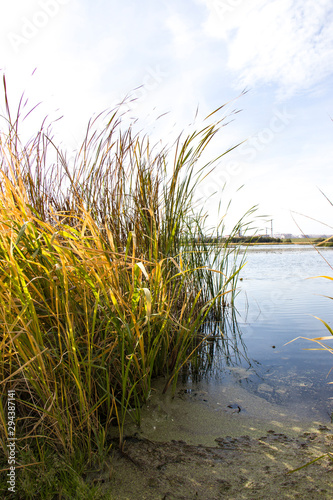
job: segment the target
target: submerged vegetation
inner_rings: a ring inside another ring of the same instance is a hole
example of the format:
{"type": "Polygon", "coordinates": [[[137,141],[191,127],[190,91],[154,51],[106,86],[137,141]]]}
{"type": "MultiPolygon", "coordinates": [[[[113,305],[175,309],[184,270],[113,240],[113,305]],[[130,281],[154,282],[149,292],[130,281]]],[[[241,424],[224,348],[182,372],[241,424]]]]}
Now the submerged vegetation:
{"type": "MultiPolygon", "coordinates": [[[[201,246],[195,239],[198,235],[207,233],[205,212],[193,208],[193,195],[202,180],[214,167],[214,161],[203,163],[202,154],[224,123],[224,118],[208,124],[185,137],[180,136],[172,149],[158,151],[150,147],[149,140],[134,133],[131,126],[124,129],[119,111],[103,114],[89,124],[85,139],[72,164],[43,127],[25,144],[21,143],[20,128],[22,108],[12,119],[5,88],[6,115],[3,119],[0,140],[0,301],[1,328],[0,389],[0,446],[8,458],[8,431],[7,410],[8,390],[15,394],[17,462],[17,487],[25,488],[27,498],[36,498],[40,487],[46,494],[51,480],[46,473],[44,482],[35,470],[45,467],[52,453],[71,464],[75,458],[81,465],[92,462],[94,457],[104,457],[110,448],[109,430],[117,426],[122,444],[125,416],[129,414],[139,422],[141,405],[150,395],[152,377],[165,376],[165,390],[176,381],[182,367],[189,367],[194,355],[198,356],[207,334],[206,321],[222,319],[232,304],[240,263],[236,263],[238,248],[228,246],[228,238],[221,248],[201,246]],[[34,481],[29,480],[29,473],[35,476],[34,481]]],[[[233,238],[245,225],[244,218],[236,226],[229,238],[233,238]]],[[[224,217],[212,233],[223,233],[224,217]]],[[[73,489],[70,494],[63,489],[64,498],[74,498],[73,489]]],[[[57,475],[59,488],[66,488],[57,475]]]]}

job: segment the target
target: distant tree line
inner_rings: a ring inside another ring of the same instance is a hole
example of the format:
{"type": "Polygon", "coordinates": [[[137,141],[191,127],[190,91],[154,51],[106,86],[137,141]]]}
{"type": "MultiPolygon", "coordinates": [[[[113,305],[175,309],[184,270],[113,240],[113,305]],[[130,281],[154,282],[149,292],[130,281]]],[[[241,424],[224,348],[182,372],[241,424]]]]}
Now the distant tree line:
{"type": "Polygon", "coordinates": [[[259,235],[257,236],[237,236],[229,238],[224,237],[210,236],[203,236],[195,238],[195,241],[209,244],[228,243],[242,243],[246,244],[253,243],[251,244],[260,243],[274,243],[291,242],[291,239],[282,240],[281,238],[274,238],[269,236],[263,235],[259,235]]]}
{"type": "Polygon", "coordinates": [[[320,246],[329,247],[333,246],[333,242],[331,238],[333,237],[322,237],[315,240],[314,243],[320,245],[320,246]],[[329,240],[331,241],[328,241],[329,240]]]}

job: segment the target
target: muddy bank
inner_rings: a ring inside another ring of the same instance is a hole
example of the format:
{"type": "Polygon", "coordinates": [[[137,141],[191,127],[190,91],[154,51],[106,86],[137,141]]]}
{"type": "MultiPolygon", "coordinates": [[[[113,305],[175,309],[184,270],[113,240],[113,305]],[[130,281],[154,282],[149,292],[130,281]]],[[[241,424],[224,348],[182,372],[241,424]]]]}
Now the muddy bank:
{"type": "Polygon", "coordinates": [[[114,447],[113,457],[109,462],[107,477],[102,475],[107,485],[112,487],[112,499],[117,500],[135,500],[139,498],[148,500],[197,499],[211,500],[228,498],[233,499],[312,499],[333,498],[333,461],[326,457],[299,471],[287,474],[293,470],[320,456],[333,451],[333,427],[329,419],[322,421],[301,418],[281,406],[270,403],[267,399],[253,395],[242,389],[221,388],[219,393],[212,391],[195,391],[184,387],[178,389],[175,396],[161,394],[157,389],[142,415],[141,428],[127,425],[127,435],[123,455],[114,447]]]}
{"type": "Polygon", "coordinates": [[[297,437],[291,437],[272,429],[259,438],[252,438],[247,435],[234,438],[226,436],[216,438],[216,446],[192,445],[182,441],[154,442],[144,438],[128,437],[126,441],[123,455],[116,451],[112,461],[111,480],[113,494],[112,498],[119,500],[145,499],[149,500],[196,499],[212,500],[225,498],[236,499],[295,499],[316,499],[333,497],[333,461],[328,458],[324,458],[305,468],[292,474],[287,472],[325,453],[332,451],[333,437],[330,429],[322,426],[322,430],[310,433],[306,432],[297,437]]]}

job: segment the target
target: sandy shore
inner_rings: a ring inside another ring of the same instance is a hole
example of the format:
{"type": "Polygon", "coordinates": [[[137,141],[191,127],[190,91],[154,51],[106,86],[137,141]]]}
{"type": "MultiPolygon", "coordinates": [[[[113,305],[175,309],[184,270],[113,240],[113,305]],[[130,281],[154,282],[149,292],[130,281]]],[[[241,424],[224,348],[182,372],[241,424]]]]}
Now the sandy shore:
{"type": "Polygon", "coordinates": [[[173,399],[171,395],[163,396],[159,390],[154,393],[147,408],[143,410],[141,427],[127,426],[127,435],[123,455],[115,448],[104,476],[105,484],[112,487],[112,498],[116,500],[200,499],[209,500],[229,498],[234,499],[312,499],[333,498],[333,461],[327,456],[309,466],[291,474],[289,472],[320,456],[333,451],[333,425],[328,421],[311,420],[297,417],[289,410],[270,403],[241,389],[230,391],[226,387],[218,393],[204,391],[196,392],[179,389],[173,399]]]}
{"type": "Polygon", "coordinates": [[[326,457],[301,470],[288,475],[288,472],[332,449],[332,435],[326,431],[315,433],[305,433],[296,438],[272,431],[259,438],[252,438],[245,436],[236,438],[226,437],[216,438],[216,447],[190,445],[180,441],[157,443],[145,439],[129,438],[125,446],[125,456],[116,453],[112,462],[112,471],[111,482],[114,499],[124,500],[145,499],[157,500],[186,499],[203,499],[208,500],[228,498],[233,499],[292,499],[297,498],[309,500],[333,497],[333,486],[332,482],[333,462],[326,457]]]}

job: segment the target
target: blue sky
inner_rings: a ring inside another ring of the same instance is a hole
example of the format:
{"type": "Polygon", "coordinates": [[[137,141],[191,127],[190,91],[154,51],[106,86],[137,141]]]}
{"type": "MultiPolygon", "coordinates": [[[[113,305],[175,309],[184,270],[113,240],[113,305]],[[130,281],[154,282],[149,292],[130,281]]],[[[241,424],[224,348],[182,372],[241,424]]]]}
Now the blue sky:
{"type": "MultiPolygon", "coordinates": [[[[259,204],[258,214],[267,214],[274,222],[274,232],[305,233],[333,233],[333,229],[301,216],[296,216],[300,229],[294,223],[290,211],[296,211],[329,224],[333,209],[317,188],[333,199],[332,156],[333,114],[333,9],[331,0],[168,0],[158,2],[151,0],[121,2],[101,0],[18,0],[7,4],[1,16],[0,68],[6,75],[11,100],[14,106],[24,90],[31,105],[43,101],[34,118],[36,124],[46,113],[51,120],[63,115],[62,120],[53,125],[56,138],[73,151],[79,146],[88,120],[93,114],[113,106],[131,92],[136,101],[126,107],[129,117],[139,117],[143,128],[151,133],[154,141],[168,142],[192,121],[197,107],[201,118],[226,102],[233,101],[225,108],[230,111],[235,108],[242,110],[220,134],[209,152],[213,158],[231,146],[246,140],[242,146],[223,158],[211,178],[206,181],[198,194],[203,198],[213,224],[220,198],[226,206],[229,199],[233,200],[229,211],[227,228],[252,206],[259,204]],[[245,87],[249,92],[236,100],[245,87]],[[163,113],[169,114],[156,122],[156,117],[163,113]],[[222,186],[226,180],[226,187],[222,194],[222,186]]],[[[262,230],[271,225],[258,221],[262,230]]]]}

